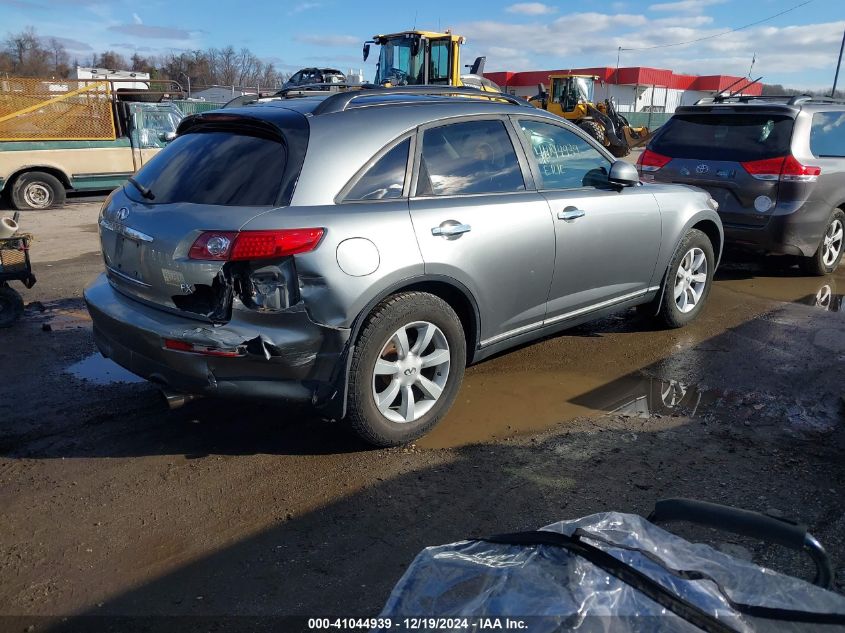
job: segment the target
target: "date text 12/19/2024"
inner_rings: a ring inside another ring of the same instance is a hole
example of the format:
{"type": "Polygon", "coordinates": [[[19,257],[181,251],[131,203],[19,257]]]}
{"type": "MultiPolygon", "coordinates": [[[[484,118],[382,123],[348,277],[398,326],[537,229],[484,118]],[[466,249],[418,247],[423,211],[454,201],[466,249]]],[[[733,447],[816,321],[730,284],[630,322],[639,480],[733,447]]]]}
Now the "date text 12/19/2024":
{"type": "Polygon", "coordinates": [[[527,630],[527,623],[523,620],[513,618],[491,617],[456,618],[421,617],[409,617],[395,620],[391,618],[308,618],[308,630],[365,630],[382,631],[393,630],[422,631],[443,630],[449,631],[460,630],[527,630]]]}

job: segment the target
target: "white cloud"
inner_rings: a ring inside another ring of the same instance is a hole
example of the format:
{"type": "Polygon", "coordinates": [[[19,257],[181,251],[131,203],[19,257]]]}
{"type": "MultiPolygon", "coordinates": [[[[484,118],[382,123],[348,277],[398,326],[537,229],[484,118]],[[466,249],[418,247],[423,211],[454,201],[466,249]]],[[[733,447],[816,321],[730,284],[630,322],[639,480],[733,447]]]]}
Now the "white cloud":
{"type": "Polygon", "coordinates": [[[648,7],[648,10],[653,11],[687,12],[694,13],[701,12],[704,7],[723,3],[727,0],[680,0],[675,2],[653,4],[648,7]]]}
{"type": "Polygon", "coordinates": [[[548,5],[538,2],[528,2],[526,3],[518,3],[511,5],[506,8],[506,12],[534,16],[556,13],[557,9],[548,5]]]}
{"type": "Polygon", "coordinates": [[[319,2],[302,2],[293,7],[288,13],[290,15],[294,15],[306,11],[318,8],[323,4],[319,2]]]}
{"type": "Polygon", "coordinates": [[[347,47],[363,43],[364,38],[361,38],[349,35],[301,35],[294,38],[300,42],[322,46],[339,47],[347,47]]]}
{"type": "Polygon", "coordinates": [[[625,14],[577,13],[562,16],[550,21],[538,20],[529,24],[515,24],[502,21],[479,21],[456,25],[454,30],[465,35],[471,44],[463,53],[465,64],[477,55],[487,55],[487,71],[508,70],[512,71],[615,65],[617,48],[642,48],[670,44],[718,35],[692,44],[647,50],[621,51],[621,66],[647,66],[671,69],[678,73],[746,75],[755,53],[754,78],[763,74],[765,82],[810,88],[824,80],[839,49],[845,21],[789,26],[762,25],[722,36],[729,27],[713,25],[713,19],[707,15],[669,16],[656,20],[625,14]],[[583,37],[572,37],[576,32],[583,37]]]}
{"type": "Polygon", "coordinates": [[[133,13],[132,16],[134,24],[140,25],[143,24],[143,20],[141,18],[137,13],[133,13]]]}

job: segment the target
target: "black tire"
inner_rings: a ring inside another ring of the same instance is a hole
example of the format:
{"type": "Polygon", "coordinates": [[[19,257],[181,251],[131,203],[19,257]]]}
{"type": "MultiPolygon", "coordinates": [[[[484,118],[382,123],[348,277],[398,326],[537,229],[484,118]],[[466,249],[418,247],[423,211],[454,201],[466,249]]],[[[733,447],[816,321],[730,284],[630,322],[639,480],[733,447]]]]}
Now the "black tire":
{"type": "Polygon", "coordinates": [[[44,210],[61,206],[65,203],[66,191],[61,182],[51,174],[37,171],[23,173],[16,178],[11,188],[11,198],[12,206],[18,210],[44,210]]]}
{"type": "Polygon", "coordinates": [[[349,375],[347,416],[355,432],[368,443],[382,447],[401,445],[420,437],[436,425],[451,407],[460,387],[466,364],[466,342],[462,324],[452,308],[439,297],[424,292],[407,292],[391,296],[378,305],[366,319],[355,345],[349,375]],[[377,361],[395,333],[403,327],[416,322],[425,322],[435,325],[444,336],[449,348],[449,366],[442,392],[428,411],[416,420],[405,422],[392,421],[377,408],[374,391],[374,372],[377,361]]]}
{"type": "Polygon", "coordinates": [[[682,239],[667,270],[660,309],[657,316],[661,323],[670,328],[677,328],[685,326],[696,318],[702,310],[709,295],[715,270],[715,258],[712,244],[706,234],[696,229],[690,229],[682,239]],[[681,263],[690,251],[697,248],[702,251],[706,259],[706,279],[700,297],[691,310],[683,312],[677,304],[674,295],[675,282],[681,263]]]}
{"type": "Polygon", "coordinates": [[[7,286],[0,286],[0,328],[6,328],[11,326],[23,315],[24,309],[24,304],[22,298],[18,292],[7,286]]]}
{"type": "Polygon", "coordinates": [[[630,146],[617,146],[609,145],[608,149],[614,157],[618,158],[622,158],[630,154],[631,150],[630,146]]]}
{"type": "Polygon", "coordinates": [[[838,243],[839,253],[830,264],[826,264],[824,260],[826,253],[826,237],[831,228],[837,223],[840,230],[845,226],[845,212],[841,209],[835,209],[831,215],[825,228],[821,242],[815,253],[809,257],[802,257],[800,260],[800,267],[805,274],[816,276],[821,276],[829,274],[835,271],[842,259],[845,250],[843,240],[840,236],[838,243]]]}
{"type": "Polygon", "coordinates": [[[597,141],[603,146],[607,145],[606,133],[604,127],[595,121],[591,120],[583,120],[578,123],[578,126],[597,141]]]}

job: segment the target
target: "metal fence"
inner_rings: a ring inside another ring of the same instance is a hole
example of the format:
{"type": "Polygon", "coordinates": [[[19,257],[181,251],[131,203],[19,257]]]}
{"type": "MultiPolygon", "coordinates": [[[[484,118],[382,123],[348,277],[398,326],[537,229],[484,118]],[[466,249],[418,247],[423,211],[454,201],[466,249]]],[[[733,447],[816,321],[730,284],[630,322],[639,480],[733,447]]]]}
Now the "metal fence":
{"type": "Polygon", "coordinates": [[[180,100],[173,100],[173,103],[178,106],[185,116],[209,111],[221,108],[225,104],[200,101],[180,100]]]}
{"type": "Polygon", "coordinates": [[[83,140],[109,140],[115,138],[115,126],[110,82],[93,80],[48,80],[29,78],[0,78],[0,141],[83,140]]]}

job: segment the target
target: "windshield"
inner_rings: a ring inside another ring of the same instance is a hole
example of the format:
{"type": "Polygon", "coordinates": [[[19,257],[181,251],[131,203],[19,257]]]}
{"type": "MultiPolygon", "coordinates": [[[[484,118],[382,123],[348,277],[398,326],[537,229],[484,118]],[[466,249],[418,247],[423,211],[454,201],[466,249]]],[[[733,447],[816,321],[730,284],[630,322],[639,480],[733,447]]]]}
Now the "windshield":
{"type": "Polygon", "coordinates": [[[389,40],[382,44],[374,83],[379,84],[389,82],[394,86],[419,85],[424,83],[424,47],[419,45],[417,55],[411,55],[415,40],[418,44],[419,40],[404,37],[393,40],[389,40]]]}
{"type": "Polygon", "coordinates": [[[784,115],[762,114],[703,113],[674,115],[661,129],[648,148],[670,157],[737,161],[742,162],[784,156],[789,152],[794,119],[784,115]]]}

